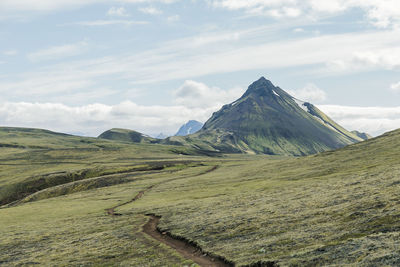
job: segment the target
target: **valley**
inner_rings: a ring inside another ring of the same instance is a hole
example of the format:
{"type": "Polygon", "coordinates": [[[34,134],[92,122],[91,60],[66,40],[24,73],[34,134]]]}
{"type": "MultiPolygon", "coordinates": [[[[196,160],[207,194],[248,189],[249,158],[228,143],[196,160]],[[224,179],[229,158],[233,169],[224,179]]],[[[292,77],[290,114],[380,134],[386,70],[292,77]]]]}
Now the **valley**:
{"type": "MultiPolygon", "coordinates": [[[[399,157],[400,132],[396,131],[334,151],[299,158],[295,157],[239,154],[225,154],[214,157],[190,154],[195,151],[186,150],[185,155],[175,152],[187,148],[149,144],[125,143],[92,138],[85,138],[32,130],[6,128],[1,131],[3,143],[8,145],[2,147],[1,190],[10,185],[17,188],[29,179],[36,179],[41,175],[48,177],[60,172],[77,173],[89,169],[91,174],[72,181],[68,179],[57,184],[47,177],[47,187],[23,194],[16,194],[18,201],[0,208],[0,265],[65,265],[189,266],[195,263],[174,249],[143,232],[143,227],[149,220],[148,214],[160,215],[159,228],[162,233],[181,238],[195,244],[205,252],[225,259],[236,266],[256,265],[260,266],[349,265],[375,266],[380,265],[398,265],[400,257],[399,253],[400,209],[399,180],[400,168],[397,161],[399,157]],[[107,210],[112,209],[117,216],[111,216],[107,210]],[[132,201],[139,194],[140,198],[132,201]]],[[[4,190],[1,195],[4,202],[4,190]]]]}

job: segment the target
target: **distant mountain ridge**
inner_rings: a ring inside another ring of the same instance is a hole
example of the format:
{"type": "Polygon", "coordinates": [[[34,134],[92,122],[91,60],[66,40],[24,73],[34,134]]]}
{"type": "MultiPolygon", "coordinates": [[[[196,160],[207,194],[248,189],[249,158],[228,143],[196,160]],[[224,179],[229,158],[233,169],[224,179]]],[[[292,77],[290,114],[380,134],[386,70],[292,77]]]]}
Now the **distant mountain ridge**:
{"type": "Polygon", "coordinates": [[[160,133],[154,138],[159,139],[164,139],[168,137],[168,135],[163,134],[165,133],[160,133]]]}
{"type": "Polygon", "coordinates": [[[373,138],[372,136],[367,133],[361,132],[355,130],[353,131],[351,132],[364,140],[367,140],[373,138]]]}
{"type": "Polygon", "coordinates": [[[225,152],[244,153],[259,153],[277,155],[293,155],[297,156],[311,154],[338,148],[364,140],[340,126],[312,104],[301,101],[291,96],[280,88],[273,85],[271,81],[262,77],[250,85],[242,97],[230,104],[224,106],[218,111],[214,113],[199,132],[185,137],[168,137],[164,143],[187,145],[199,148],[225,152]]]}
{"type": "Polygon", "coordinates": [[[195,120],[189,120],[188,122],[181,126],[177,133],[176,132],[175,136],[184,136],[196,133],[197,132],[203,127],[203,123],[200,122],[195,120]]]}

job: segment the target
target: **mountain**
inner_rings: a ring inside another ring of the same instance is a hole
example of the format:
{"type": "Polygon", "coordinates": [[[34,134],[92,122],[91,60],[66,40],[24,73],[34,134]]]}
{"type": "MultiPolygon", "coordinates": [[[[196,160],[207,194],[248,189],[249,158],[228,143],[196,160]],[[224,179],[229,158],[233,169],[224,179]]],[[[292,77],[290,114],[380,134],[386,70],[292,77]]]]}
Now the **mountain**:
{"type": "Polygon", "coordinates": [[[109,130],[108,130],[99,135],[98,138],[103,139],[114,140],[126,142],[143,143],[156,143],[157,139],[150,137],[139,132],[127,129],[114,128],[109,130]]]}
{"type": "Polygon", "coordinates": [[[367,140],[373,138],[372,136],[367,133],[365,133],[354,130],[354,131],[351,132],[364,140],[367,140]]]}
{"type": "Polygon", "coordinates": [[[175,136],[187,136],[185,135],[193,134],[200,130],[203,126],[203,123],[200,122],[195,120],[189,120],[188,122],[181,126],[177,133],[176,132],[175,136]]]}
{"type": "Polygon", "coordinates": [[[348,131],[336,123],[311,103],[301,101],[293,97],[282,89],[273,85],[269,80],[262,77],[250,85],[242,97],[230,104],[224,106],[218,111],[214,113],[199,132],[185,137],[171,137],[166,139],[167,143],[193,146],[197,148],[213,150],[229,153],[253,153],[277,155],[293,155],[298,156],[312,154],[342,147],[364,140],[360,137],[348,131]]]}
{"type": "Polygon", "coordinates": [[[161,133],[159,134],[154,138],[159,139],[164,139],[168,137],[168,135],[163,134],[165,133],[161,133]]]}

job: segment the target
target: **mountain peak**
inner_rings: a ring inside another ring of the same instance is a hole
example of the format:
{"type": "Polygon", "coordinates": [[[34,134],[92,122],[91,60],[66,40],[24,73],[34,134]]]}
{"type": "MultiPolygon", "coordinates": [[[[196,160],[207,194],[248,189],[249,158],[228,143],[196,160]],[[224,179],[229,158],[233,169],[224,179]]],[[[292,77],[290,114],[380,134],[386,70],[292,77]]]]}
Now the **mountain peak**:
{"type": "Polygon", "coordinates": [[[259,82],[270,81],[268,80],[263,76],[262,76],[256,81],[252,83],[255,83],[259,82]]]}
{"type": "Polygon", "coordinates": [[[263,76],[261,77],[256,81],[252,83],[249,87],[256,86],[260,86],[275,87],[270,80],[267,79],[263,76]]]}
{"type": "Polygon", "coordinates": [[[208,120],[196,136],[203,137],[207,144],[221,151],[234,151],[235,149],[240,151],[270,154],[293,155],[305,155],[342,147],[362,140],[336,123],[311,104],[296,100],[282,89],[273,85],[271,81],[262,76],[250,85],[243,96],[229,105],[225,105],[208,120]]]}
{"type": "Polygon", "coordinates": [[[198,131],[203,127],[203,123],[200,122],[195,120],[189,120],[188,122],[181,126],[177,133],[176,132],[175,136],[185,136],[191,134],[192,134],[198,131]]]}
{"type": "Polygon", "coordinates": [[[246,96],[250,94],[264,95],[266,92],[270,92],[272,93],[275,88],[276,88],[271,81],[262,76],[261,78],[254,82],[249,86],[247,90],[243,96],[246,96]]]}

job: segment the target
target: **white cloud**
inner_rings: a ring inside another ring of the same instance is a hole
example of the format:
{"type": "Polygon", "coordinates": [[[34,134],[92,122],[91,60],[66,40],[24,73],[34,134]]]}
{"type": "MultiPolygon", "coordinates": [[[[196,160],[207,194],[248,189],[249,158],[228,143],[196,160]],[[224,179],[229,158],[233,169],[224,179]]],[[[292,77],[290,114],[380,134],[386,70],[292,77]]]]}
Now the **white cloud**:
{"type": "MultiPolygon", "coordinates": [[[[378,0],[373,0],[375,1],[369,0],[371,1],[365,1],[364,6],[366,6],[367,11],[367,15],[372,21],[375,26],[382,28],[386,28],[393,25],[398,27],[400,22],[400,8],[398,0],[384,0],[386,1],[378,0]]],[[[362,0],[359,0],[362,4],[362,0]]]]}
{"type": "Polygon", "coordinates": [[[382,133],[400,128],[400,107],[357,107],[333,105],[317,105],[321,110],[342,126],[349,130],[356,130],[369,133],[374,136],[382,134],[382,133]]]}
{"type": "Polygon", "coordinates": [[[170,22],[176,22],[180,20],[180,16],[178,15],[174,15],[167,17],[167,21],[170,22]]]}
{"type": "MultiPolygon", "coordinates": [[[[326,15],[335,15],[356,8],[360,9],[365,13],[365,17],[375,26],[381,28],[396,27],[400,26],[400,6],[397,0],[326,0],[322,1],[318,0],[305,0],[303,1],[293,0],[209,0],[207,1],[212,6],[216,8],[223,8],[231,10],[244,10],[247,14],[268,16],[276,18],[306,18],[317,19],[326,15]]],[[[0,13],[7,15],[17,12],[49,12],[68,9],[74,9],[96,4],[106,3],[119,4],[135,4],[139,3],[144,4],[160,3],[167,4],[173,3],[180,0],[56,0],[0,0],[0,13]]]]}
{"type": "Polygon", "coordinates": [[[382,69],[389,70],[400,69],[400,48],[396,46],[390,47],[381,47],[374,45],[369,48],[363,49],[360,47],[351,53],[347,58],[337,59],[330,61],[326,63],[327,70],[325,71],[330,72],[347,73],[350,71],[366,71],[376,69],[382,69]]]}
{"type": "MultiPolygon", "coordinates": [[[[186,40],[185,44],[180,45],[180,42],[175,42],[175,47],[171,49],[171,54],[177,56],[167,65],[165,65],[165,70],[157,72],[156,80],[162,78],[159,74],[165,71],[170,72],[169,77],[175,76],[181,78],[186,78],[184,77],[246,70],[272,68],[276,69],[284,67],[324,64],[335,61],[345,61],[349,58],[352,58],[359,51],[389,51],[381,53],[389,56],[378,65],[373,66],[374,68],[393,67],[400,63],[400,58],[393,56],[389,57],[390,51],[394,51],[398,49],[396,43],[400,41],[400,32],[394,31],[324,35],[314,37],[274,42],[265,42],[258,40],[254,45],[251,41],[264,33],[256,31],[257,35],[255,38],[252,33],[238,33],[237,35],[239,40],[244,40],[245,42],[237,42],[237,47],[234,42],[229,42],[222,44],[235,35],[222,33],[214,35],[209,35],[205,39],[204,46],[211,44],[211,39],[219,42],[218,46],[208,46],[208,50],[196,50],[196,40],[200,40],[203,38],[196,37],[186,40]],[[184,56],[191,51],[193,52],[190,56],[184,56]],[[174,70],[174,65],[181,65],[174,70]],[[183,51],[179,51],[173,50],[179,48],[183,51]],[[181,74],[185,71],[185,75],[181,74]]],[[[365,67],[354,69],[356,71],[364,71],[365,67]]],[[[330,69],[329,74],[335,73],[330,69]]]]}
{"type": "Polygon", "coordinates": [[[192,38],[190,38],[190,45],[193,49],[195,47],[199,47],[209,45],[215,43],[227,42],[236,41],[240,40],[241,34],[240,32],[229,32],[227,33],[209,34],[203,35],[199,35],[192,38]]]}
{"type": "Polygon", "coordinates": [[[68,44],[59,46],[54,46],[41,50],[28,54],[28,59],[33,62],[51,60],[69,57],[71,56],[75,56],[84,53],[88,48],[88,44],[85,40],[81,42],[72,44],[68,44]]]}
{"type": "MultiPolygon", "coordinates": [[[[386,63],[387,67],[400,65],[400,59],[392,51],[398,50],[397,45],[400,41],[400,32],[395,30],[377,32],[342,34],[327,35],[275,42],[267,42],[262,39],[272,29],[263,27],[236,32],[215,32],[161,43],[155,48],[134,54],[125,54],[92,59],[78,60],[45,67],[38,70],[8,76],[0,80],[0,91],[7,90],[15,95],[25,96],[27,92],[34,92],[45,100],[49,92],[58,91],[62,97],[63,91],[74,90],[76,85],[82,90],[93,90],[108,81],[114,84],[122,83],[133,85],[172,80],[193,78],[209,74],[227,73],[237,71],[261,69],[265,70],[288,67],[324,64],[328,62],[344,62],[355,55],[357,51],[389,51],[381,55],[388,55],[374,68],[383,68],[386,63]]],[[[338,70],[334,71],[330,69],[327,73],[340,73],[338,70]]],[[[348,72],[348,66],[344,65],[342,70],[348,72]]],[[[114,85],[115,89],[121,89],[120,85],[114,85]]],[[[356,71],[364,71],[363,66],[356,71]]],[[[27,100],[27,96],[18,100],[27,100]]]]}
{"type": "Polygon", "coordinates": [[[306,0],[302,1],[290,0],[254,0],[250,1],[246,0],[211,0],[210,2],[213,7],[218,8],[224,8],[230,10],[244,10],[247,14],[268,16],[278,18],[284,18],[297,17],[304,13],[303,18],[317,18],[322,17],[325,15],[332,15],[347,11],[356,8],[361,9],[372,24],[381,28],[395,27],[399,26],[400,20],[400,6],[397,0],[323,0],[306,0]]]}
{"type": "Polygon", "coordinates": [[[270,9],[263,12],[261,11],[263,10],[253,10],[252,13],[258,13],[265,14],[272,17],[277,18],[287,18],[285,17],[294,18],[299,17],[302,13],[301,9],[296,8],[284,7],[282,8],[270,9]]]}
{"type": "Polygon", "coordinates": [[[400,47],[392,47],[394,48],[382,49],[375,51],[364,51],[358,52],[354,54],[353,61],[363,65],[383,67],[387,69],[394,69],[400,67],[400,47]]]}
{"type": "Polygon", "coordinates": [[[306,31],[302,28],[296,28],[292,30],[294,31],[292,32],[298,33],[302,33],[306,31]]]}
{"type": "MultiPolygon", "coordinates": [[[[175,99],[173,106],[143,106],[130,101],[125,101],[116,105],[93,104],[76,106],[76,99],[89,97],[93,100],[100,95],[106,96],[113,95],[114,91],[106,89],[89,92],[83,92],[78,88],[85,88],[92,85],[85,83],[79,84],[79,81],[68,80],[72,78],[67,76],[62,80],[55,79],[53,83],[43,83],[42,77],[36,77],[36,85],[23,82],[17,87],[8,87],[2,84],[1,88],[6,88],[8,92],[18,92],[22,95],[28,93],[30,99],[33,95],[54,94],[54,101],[61,98],[58,92],[67,90],[76,89],[70,96],[73,106],[57,103],[4,102],[0,106],[0,124],[10,126],[36,127],[71,133],[80,132],[86,135],[96,136],[105,130],[115,127],[128,128],[152,135],[162,132],[172,135],[185,122],[190,119],[205,121],[224,104],[229,103],[240,97],[244,90],[239,88],[224,90],[191,80],[187,80],[178,89],[173,92],[175,99]],[[34,91],[25,90],[32,87],[42,89],[34,91]],[[59,84],[55,89],[52,84],[59,84]]],[[[333,105],[317,105],[321,110],[341,125],[350,130],[356,130],[366,132],[373,135],[378,135],[384,132],[400,128],[400,107],[357,107],[333,105]]],[[[319,89],[312,86],[306,86],[304,92],[310,95],[316,92],[314,99],[320,97],[319,89]]],[[[308,98],[295,95],[300,98],[308,98]]]]}
{"type": "Polygon", "coordinates": [[[0,12],[25,11],[35,11],[48,12],[52,11],[69,9],[74,8],[80,8],[86,6],[95,4],[108,3],[124,3],[128,4],[143,3],[150,3],[157,2],[167,4],[173,3],[180,0],[55,0],[0,0],[0,12]]]}
{"type": "Polygon", "coordinates": [[[48,74],[45,72],[37,73],[37,76],[30,76],[18,82],[1,82],[0,91],[3,97],[9,99],[42,99],[51,97],[53,95],[57,95],[61,99],[72,91],[79,90],[86,90],[94,86],[94,82],[82,77],[71,76],[67,74],[63,77],[62,73],[54,74],[48,74]]]}
{"type": "Polygon", "coordinates": [[[50,0],[2,0],[0,3],[0,10],[9,11],[50,11],[59,9],[70,8],[80,7],[86,5],[92,4],[96,2],[96,0],[56,0],[58,1],[50,0]]]}
{"type": "Polygon", "coordinates": [[[176,98],[175,102],[180,105],[190,108],[219,108],[223,105],[231,102],[235,100],[241,96],[244,92],[244,90],[240,88],[235,88],[228,90],[223,90],[217,87],[209,87],[202,83],[191,80],[186,80],[183,85],[173,92],[176,98]]]}
{"type": "Polygon", "coordinates": [[[297,98],[297,99],[313,103],[324,102],[327,98],[327,96],[325,92],[314,84],[310,83],[304,87],[300,89],[296,90],[288,91],[291,95],[297,98]]]}
{"type": "Polygon", "coordinates": [[[8,56],[14,56],[18,54],[18,51],[16,50],[6,50],[8,51],[4,51],[3,54],[3,55],[8,56]]]}
{"type": "MultiPolygon", "coordinates": [[[[346,1],[344,0],[331,0],[323,1],[313,0],[309,0],[307,4],[314,10],[319,12],[334,13],[341,12],[345,10],[350,7],[350,3],[346,3],[346,1]]],[[[352,1],[347,1],[350,2],[352,1]]]]}
{"type": "MultiPolygon", "coordinates": [[[[182,124],[191,119],[205,121],[224,104],[228,103],[241,96],[244,90],[237,88],[231,89],[226,91],[216,87],[209,87],[205,84],[194,81],[185,81],[183,85],[173,92],[175,99],[173,106],[161,106],[157,105],[147,106],[140,105],[130,101],[124,101],[115,105],[92,104],[77,106],[71,106],[59,103],[6,102],[0,105],[0,125],[44,128],[64,132],[80,132],[86,135],[95,136],[108,129],[115,127],[128,128],[152,135],[155,135],[161,132],[173,135],[182,124]]],[[[101,91],[93,92],[93,95],[79,95],[79,89],[76,94],[71,95],[71,99],[78,99],[81,97],[88,97],[95,98],[101,91]]],[[[103,90],[103,94],[113,94],[108,90],[103,90]]],[[[70,103],[77,103],[73,101],[70,103]]]]}
{"type": "Polygon", "coordinates": [[[400,82],[395,83],[391,84],[390,89],[395,92],[400,92],[400,82]]]}
{"type": "Polygon", "coordinates": [[[154,7],[146,7],[142,8],[139,8],[139,11],[146,14],[154,15],[158,15],[163,13],[162,10],[158,9],[154,7]]]}
{"type": "Polygon", "coordinates": [[[96,136],[104,131],[114,127],[126,128],[135,130],[152,135],[162,132],[170,134],[174,134],[181,125],[190,119],[196,119],[204,122],[211,114],[215,110],[207,109],[192,109],[182,106],[142,106],[130,101],[126,101],[116,105],[93,104],[81,106],[69,106],[58,103],[28,103],[24,102],[14,103],[3,103],[0,107],[0,124],[9,126],[32,127],[43,128],[61,132],[74,133],[78,132],[90,136],[96,136]]]}
{"type": "Polygon", "coordinates": [[[149,23],[147,21],[143,21],[123,20],[96,20],[94,21],[83,21],[75,23],[74,22],[75,25],[90,26],[100,26],[119,25],[123,25],[127,26],[136,25],[144,25],[149,23]]]}
{"type": "Polygon", "coordinates": [[[130,15],[128,14],[126,9],[123,7],[112,7],[108,10],[107,15],[110,16],[116,16],[125,17],[130,15]]]}

